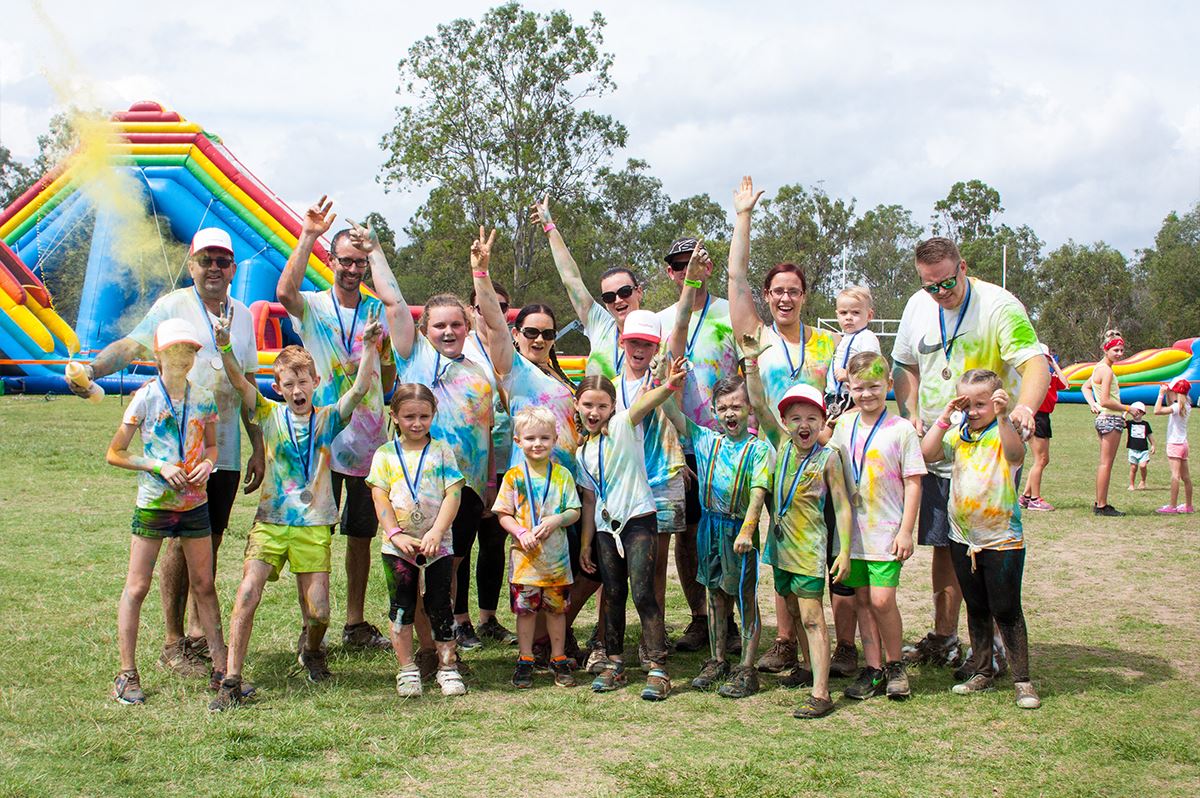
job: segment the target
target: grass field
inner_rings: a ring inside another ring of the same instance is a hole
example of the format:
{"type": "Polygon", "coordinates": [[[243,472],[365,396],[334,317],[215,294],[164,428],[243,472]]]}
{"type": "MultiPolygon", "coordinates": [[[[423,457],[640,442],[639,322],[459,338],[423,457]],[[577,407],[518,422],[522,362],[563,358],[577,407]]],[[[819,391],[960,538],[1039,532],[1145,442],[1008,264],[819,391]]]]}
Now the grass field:
{"type": "MultiPolygon", "coordinates": [[[[0,796],[345,795],[749,796],[839,795],[902,796],[1193,796],[1200,793],[1200,606],[1192,579],[1200,570],[1197,516],[1156,517],[1168,480],[1162,421],[1147,493],[1126,493],[1124,454],[1119,457],[1111,502],[1131,515],[1122,519],[1096,519],[1090,512],[1096,450],[1090,415],[1078,405],[1060,408],[1044,493],[1060,510],[1027,518],[1028,557],[1024,592],[1033,678],[1045,702],[1036,713],[1016,709],[1009,687],[972,699],[952,696],[948,671],[912,669],[913,698],[907,704],[842,702],[826,720],[803,722],[790,717],[800,697],[766,676],[761,694],[738,703],[685,688],[703,655],[676,655],[670,663],[678,690],[663,704],[642,702],[638,680],[617,695],[555,689],[541,676],[536,689],[518,694],[508,684],[514,650],[492,647],[469,654],[471,695],[455,700],[432,694],[403,704],[393,691],[395,664],[390,654],[346,655],[331,646],[332,685],[313,687],[296,676],[293,654],[298,622],[290,576],[268,588],[251,641],[247,675],[259,686],[261,699],[240,711],[212,717],[202,682],[182,680],[153,666],[162,640],[157,588],[145,603],[139,660],[149,702],[143,707],[121,707],[107,698],[116,667],[115,612],[127,558],[134,476],[104,465],[103,450],[121,415],[116,397],[95,407],[71,398],[1,397],[0,402],[0,680],[0,796]]],[[[908,639],[923,635],[929,624],[928,553],[920,550],[905,569],[899,596],[908,639]]],[[[246,496],[238,502],[219,564],[219,591],[226,618],[241,569],[240,555],[255,503],[246,496]]],[[[383,627],[387,602],[378,570],[374,571],[368,601],[371,620],[383,627]]],[[[333,613],[336,631],[342,621],[342,542],[335,539],[333,613]]],[[[682,630],[687,608],[676,583],[668,596],[668,624],[682,630]]]]}

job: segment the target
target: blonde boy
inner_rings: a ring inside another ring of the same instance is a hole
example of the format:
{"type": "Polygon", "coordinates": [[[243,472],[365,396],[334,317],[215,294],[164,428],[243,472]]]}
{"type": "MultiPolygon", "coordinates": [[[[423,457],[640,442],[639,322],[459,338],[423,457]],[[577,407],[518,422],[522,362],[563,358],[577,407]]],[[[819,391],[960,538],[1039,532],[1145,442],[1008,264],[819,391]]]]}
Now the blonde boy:
{"type": "Polygon", "coordinates": [[[847,382],[849,361],[857,355],[864,352],[881,353],[878,337],[867,326],[874,317],[873,300],[869,287],[861,285],[853,285],[845,287],[838,295],[836,301],[836,313],[842,336],[835,350],[832,366],[828,371],[825,393],[831,421],[854,405],[850,397],[847,382]]]}

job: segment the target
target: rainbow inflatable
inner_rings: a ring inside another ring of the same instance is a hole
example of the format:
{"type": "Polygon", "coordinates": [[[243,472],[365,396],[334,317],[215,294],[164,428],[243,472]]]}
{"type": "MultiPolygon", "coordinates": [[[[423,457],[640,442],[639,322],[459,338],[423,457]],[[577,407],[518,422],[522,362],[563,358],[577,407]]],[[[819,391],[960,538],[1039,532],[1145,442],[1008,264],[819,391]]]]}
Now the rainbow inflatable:
{"type": "MultiPolygon", "coordinates": [[[[1192,383],[1192,400],[1200,396],[1200,338],[1188,338],[1176,342],[1169,348],[1143,350],[1117,363],[1114,369],[1120,383],[1121,402],[1128,404],[1137,400],[1152,405],[1157,396],[1160,384],[1182,377],[1192,383]]],[[[1070,402],[1084,402],[1080,387],[1091,377],[1095,362],[1070,365],[1063,370],[1068,379],[1069,387],[1059,393],[1059,401],[1070,402]]]]}

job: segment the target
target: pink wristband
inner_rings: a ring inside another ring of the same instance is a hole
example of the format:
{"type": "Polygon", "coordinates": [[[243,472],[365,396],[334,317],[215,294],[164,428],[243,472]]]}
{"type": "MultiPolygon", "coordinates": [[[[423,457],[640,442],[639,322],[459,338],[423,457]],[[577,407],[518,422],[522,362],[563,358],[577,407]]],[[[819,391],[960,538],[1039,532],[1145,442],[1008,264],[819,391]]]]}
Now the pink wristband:
{"type": "Polygon", "coordinates": [[[940,418],[935,421],[935,425],[939,428],[944,430],[948,430],[951,425],[947,422],[942,421],[940,418]]]}
{"type": "Polygon", "coordinates": [[[544,225],[543,229],[545,233],[549,233],[552,229],[553,230],[557,229],[555,223],[551,222],[544,225]]]}
{"type": "Polygon", "coordinates": [[[473,271],[473,276],[477,278],[484,278],[489,276],[489,272],[485,270],[478,271],[473,271]]]}
{"type": "Polygon", "coordinates": [[[398,527],[396,527],[389,529],[385,530],[386,538],[390,542],[392,537],[402,532],[402,529],[398,527]]]}

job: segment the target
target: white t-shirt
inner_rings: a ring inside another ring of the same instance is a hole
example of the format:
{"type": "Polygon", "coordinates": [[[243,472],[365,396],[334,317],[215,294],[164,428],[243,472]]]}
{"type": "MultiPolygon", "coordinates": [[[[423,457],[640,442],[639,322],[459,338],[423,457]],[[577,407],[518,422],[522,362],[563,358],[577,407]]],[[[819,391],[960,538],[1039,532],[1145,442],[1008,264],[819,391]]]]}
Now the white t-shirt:
{"type": "Polygon", "coordinates": [[[584,326],[584,334],[589,339],[590,351],[585,370],[587,375],[602,375],[613,381],[624,365],[624,351],[620,345],[620,337],[615,318],[598,302],[593,302],[584,326]]]}
{"type": "Polygon", "coordinates": [[[494,365],[478,333],[472,332],[468,337],[464,345],[463,352],[467,359],[480,367],[488,378],[493,390],[493,414],[492,441],[494,465],[496,473],[502,475],[506,472],[512,449],[512,440],[511,419],[497,383],[494,365]]]}
{"type": "Polygon", "coordinates": [[[836,347],[832,363],[828,372],[825,390],[825,394],[836,396],[848,391],[848,387],[837,380],[835,374],[838,370],[845,369],[850,360],[855,356],[863,352],[870,352],[881,353],[880,343],[877,336],[868,328],[864,328],[856,332],[848,334],[844,333],[836,347]]]}
{"type": "MultiPolygon", "coordinates": [[[[216,407],[210,392],[189,381],[183,401],[177,406],[165,393],[156,377],[149,381],[134,393],[124,413],[123,423],[137,426],[143,443],[143,456],[177,465],[189,472],[205,457],[205,427],[217,418],[216,407]],[[182,444],[180,440],[181,423],[183,427],[182,444]]],[[[137,508],[186,512],[207,503],[206,486],[187,485],[181,490],[174,489],[159,475],[139,470],[138,479],[137,508]]]]}
{"type": "MultiPolygon", "coordinates": [[[[241,469],[240,430],[241,397],[228,380],[223,367],[213,369],[213,362],[220,362],[211,327],[220,319],[205,308],[195,288],[190,286],[172,291],[156,301],[139,324],[127,336],[153,353],[155,331],[161,322],[173,318],[183,319],[190,323],[198,334],[201,346],[188,377],[189,381],[209,391],[215,400],[218,414],[217,440],[218,444],[217,469],[237,472],[241,469]]],[[[230,297],[233,307],[230,336],[234,356],[242,373],[255,373],[258,368],[258,351],[249,309],[239,301],[230,297]]]]}
{"type": "Polygon", "coordinates": [[[642,441],[631,424],[628,411],[617,412],[609,421],[607,434],[586,439],[577,452],[578,467],[577,484],[581,487],[592,491],[597,495],[594,515],[597,532],[613,533],[611,522],[603,519],[604,510],[622,526],[632,518],[656,512],[656,504],[648,481],[642,441]],[[603,449],[603,469],[599,466],[603,449]]]}
{"type": "Polygon", "coordinates": [[[1183,444],[1188,442],[1187,427],[1187,421],[1190,414],[1190,406],[1185,409],[1181,412],[1180,408],[1178,404],[1173,404],[1171,410],[1171,415],[1167,417],[1167,444],[1183,444]]]}

